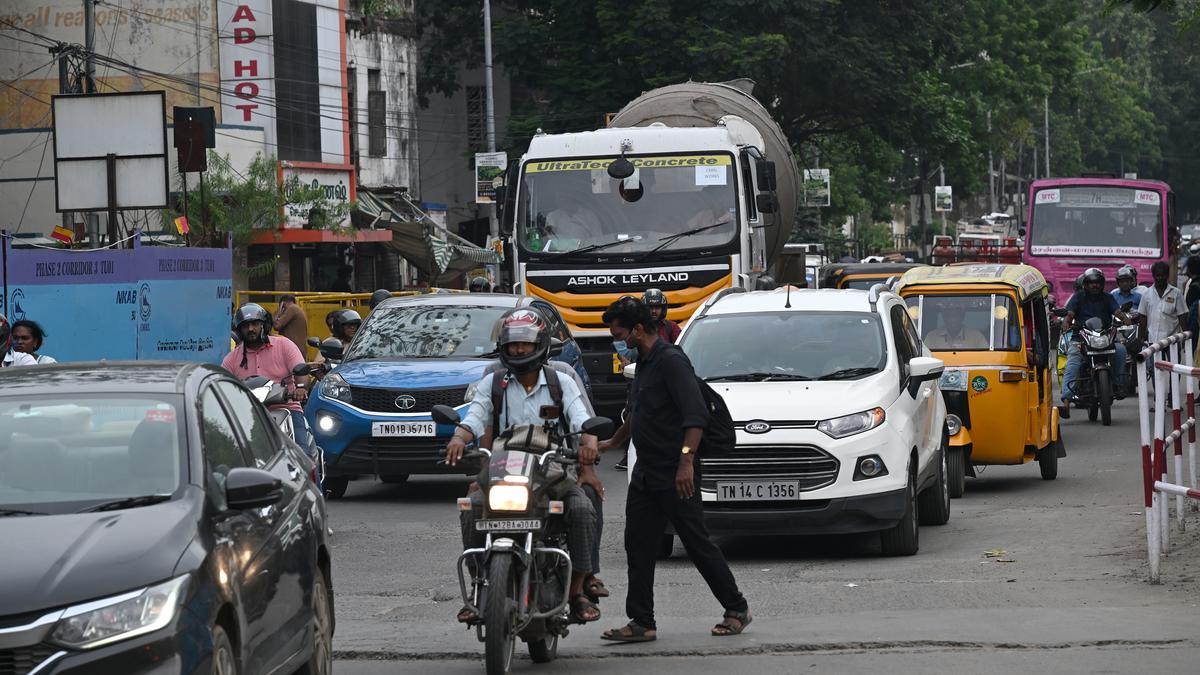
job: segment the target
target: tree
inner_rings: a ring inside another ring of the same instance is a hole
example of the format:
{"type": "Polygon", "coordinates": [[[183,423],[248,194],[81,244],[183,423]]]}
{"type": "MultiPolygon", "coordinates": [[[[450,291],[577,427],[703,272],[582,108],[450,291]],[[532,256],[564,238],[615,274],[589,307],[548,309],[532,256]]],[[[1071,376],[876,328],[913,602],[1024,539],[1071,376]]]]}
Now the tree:
{"type": "MultiPolygon", "coordinates": [[[[328,198],[324,187],[303,184],[297,175],[288,176],[281,187],[278,181],[276,158],[258,153],[244,172],[236,170],[225,156],[209,152],[209,165],[203,193],[195,182],[189,184],[186,210],[180,201],[178,211],[163,211],[164,227],[173,229],[172,219],[186,214],[190,231],[185,237],[191,246],[225,247],[227,237],[232,237],[234,248],[243,248],[263,230],[281,227],[286,221],[287,208],[302,209],[316,216],[309,221],[320,228],[335,228],[348,217],[351,205],[344,201],[328,198]]],[[[176,190],[182,194],[184,186],[180,176],[176,190]]]]}

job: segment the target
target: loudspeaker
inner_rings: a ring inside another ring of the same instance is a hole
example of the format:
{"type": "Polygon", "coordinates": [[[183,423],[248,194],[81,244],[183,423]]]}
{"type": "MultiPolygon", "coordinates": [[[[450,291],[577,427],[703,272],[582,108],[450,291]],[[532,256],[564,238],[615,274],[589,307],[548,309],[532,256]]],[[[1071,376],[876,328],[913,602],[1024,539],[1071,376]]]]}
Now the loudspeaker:
{"type": "Polygon", "coordinates": [[[215,148],[215,116],[213,107],[184,107],[174,106],[174,135],[173,144],[178,153],[179,172],[202,172],[207,170],[207,149],[215,148]]]}

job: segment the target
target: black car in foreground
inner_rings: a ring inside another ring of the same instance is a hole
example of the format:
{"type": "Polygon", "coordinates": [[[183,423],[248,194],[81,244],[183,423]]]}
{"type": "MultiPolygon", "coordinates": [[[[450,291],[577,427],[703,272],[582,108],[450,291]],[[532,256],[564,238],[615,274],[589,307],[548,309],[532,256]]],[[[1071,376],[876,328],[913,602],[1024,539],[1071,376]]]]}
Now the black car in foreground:
{"type": "Polygon", "coordinates": [[[311,478],[313,467],[300,448],[282,434],[247,389],[224,369],[200,364],[157,362],[105,362],[0,369],[0,675],[200,673],[330,673],[334,618],[325,504],[311,478]]]}

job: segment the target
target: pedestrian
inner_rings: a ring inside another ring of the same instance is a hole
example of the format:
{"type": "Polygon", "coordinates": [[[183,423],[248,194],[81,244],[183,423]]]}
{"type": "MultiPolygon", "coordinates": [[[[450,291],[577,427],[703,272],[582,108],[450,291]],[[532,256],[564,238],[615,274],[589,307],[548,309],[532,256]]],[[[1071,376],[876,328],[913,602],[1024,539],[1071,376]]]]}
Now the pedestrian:
{"type": "Polygon", "coordinates": [[[1188,306],[1182,291],[1169,283],[1170,268],[1166,262],[1158,261],[1151,268],[1154,285],[1143,294],[1138,309],[1143,332],[1151,343],[1179,331],[1188,311],[1188,306]]]}
{"type": "Polygon", "coordinates": [[[277,333],[291,340],[302,354],[306,354],[307,346],[308,328],[307,317],[304,312],[298,305],[296,295],[288,294],[281,297],[278,309],[274,318],[275,329],[277,333]]]}
{"type": "Polygon", "coordinates": [[[37,365],[36,359],[28,354],[20,351],[14,351],[11,347],[11,330],[9,322],[4,314],[0,314],[0,347],[4,352],[4,356],[0,363],[0,367],[23,366],[28,366],[37,365]]]}
{"type": "Polygon", "coordinates": [[[33,357],[39,365],[58,363],[56,359],[47,355],[39,354],[45,340],[45,332],[37,322],[26,319],[13,322],[11,330],[12,350],[16,352],[23,352],[33,357]]]}
{"type": "Polygon", "coordinates": [[[621,642],[644,642],[656,640],[657,630],[654,613],[654,576],[660,541],[669,521],[707,585],[724,609],[723,619],[710,631],[714,637],[740,634],[752,620],[749,608],[722,553],[707,532],[697,481],[694,455],[709,421],[709,411],[690,361],[680,349],[661,338],[646,303],[634,298],[621,298],[608,307],[602,318],[614,339],[638,348],[638,372],[633,384],[630,431],[638,449],[639,461],[635,464],[627,492],[625,538],[629,584],[626,605],[629,624],[604,632],[603,639],[621,642]]]}

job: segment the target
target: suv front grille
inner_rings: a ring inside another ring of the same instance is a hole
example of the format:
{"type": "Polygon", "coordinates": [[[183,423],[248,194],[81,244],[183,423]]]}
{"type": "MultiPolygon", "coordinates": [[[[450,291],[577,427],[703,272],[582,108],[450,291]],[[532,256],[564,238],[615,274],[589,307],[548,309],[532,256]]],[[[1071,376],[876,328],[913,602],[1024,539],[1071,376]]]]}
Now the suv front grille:
{"type": "Polygon", "coordinates": [[[0,675],[26,675],[57,652],[56,648],[43,644],[35,645],[10,649],[0,649],[0,675]]]}
{"type": "Polygon", "coordinates": [[[429,413],[434,405],[447,405],[453,407],[461,406],[464,402],[467,387],[462,387],[431,389],[387,389],[351,386],[352,405],[366,411],[396,413],[429,413]],[[415,404],[412,408],[402,409],[396,405],[396,399],[403,395],[413,396],[415,404]]]}
{"type": "Polygon", "coordinates": [[[835,483],[840,464],[838,460],[823,450],[812,445],[765,446],[738,446],[729,455],[722,457],[701,458],[701,488],[705,490],[715,490],[717,481],[798,480],[802,491],[812,491],[835,483]]]}

